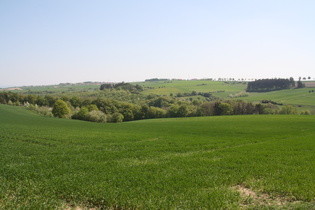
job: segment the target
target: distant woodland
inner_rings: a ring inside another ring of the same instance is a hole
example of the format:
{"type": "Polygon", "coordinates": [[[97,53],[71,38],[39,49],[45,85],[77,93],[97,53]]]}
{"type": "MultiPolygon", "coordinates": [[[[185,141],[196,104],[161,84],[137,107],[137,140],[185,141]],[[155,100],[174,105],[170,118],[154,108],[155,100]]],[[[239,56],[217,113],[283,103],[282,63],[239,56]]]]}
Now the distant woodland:
{"type": "Polygon", "coordinates": [[[292,77],[289,79],[260,79],[252,82],[248,82],[247,92],[265,92],[279,90],[285,89],[289,89],[295,87],[295,82],[293,78],[292,77]]]}

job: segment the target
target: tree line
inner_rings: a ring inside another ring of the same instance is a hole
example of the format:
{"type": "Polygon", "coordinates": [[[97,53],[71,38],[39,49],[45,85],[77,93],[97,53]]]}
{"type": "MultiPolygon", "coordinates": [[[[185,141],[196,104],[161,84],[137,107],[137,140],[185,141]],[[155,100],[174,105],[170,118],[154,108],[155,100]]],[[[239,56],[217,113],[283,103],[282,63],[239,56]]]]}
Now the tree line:
{"type": "Polygon", "coordinates": [[[248,92],[265,92],[279,90],[285,89],[289,89],[293,87],[295,87],[295,82],[293,78],[292,77],[289,79],[262,79],[256,80],[252,82],[248,82],[247,91],[248,92]]]}
{"type": "Polygon", "coordinates": [[[100,90],[110,89],[123,90],[127,90],[133,93],[137,93],[138,92],[143,91],[143,87],[137,84],[135,85],[133,85],[129,83],[120,82],[122,83],[105,83],[100,86],[100,90]]]}
{"type": "MultiPolygon", "coordinates": [[[[69,97],[40,96],[32,95],[23,95],[11,92],[0,92],[0,103],[5,104],[22,106],[46,116],[83,120],[97,122],[119,122],[146,119],[174,117],[216,116],[221,115],[240,115],[263,114],[298,114],[297,109],[291,106],[280,106],[270,103],[261,103],[255,104],[242,100],[227,100],[201,101],[195,99],[191,101],[183,101],[170,96],[163,96],[149,95],[146,99],[135,104],[102,97],[95,99],[83,99],[77,96],[69,97]]],[[[308,110],[300,114],[310,114],[308,110]]]]}

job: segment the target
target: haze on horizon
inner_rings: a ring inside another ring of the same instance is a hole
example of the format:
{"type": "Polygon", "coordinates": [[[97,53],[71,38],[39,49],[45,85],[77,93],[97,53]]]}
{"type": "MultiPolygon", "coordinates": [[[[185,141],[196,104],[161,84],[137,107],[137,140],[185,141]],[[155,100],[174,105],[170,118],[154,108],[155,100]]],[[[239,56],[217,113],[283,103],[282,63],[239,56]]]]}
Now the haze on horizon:
{"type": "Polygon", "coordinates": [[[202,78],[265,78],[314,77],[315,61],[315,1],[309,0],[295,1],[291,0],[239,1],[226,0],[220,1],[206,0],[188,1],[143,1],[139,0],[131,1],[86,1],[62,0],[50,1],[28,0],[1,0],[0,5],[0,72],[0,86],[47,85],[68,82],[101,81],[109,82],[140,81],[151,78],[179,78],[183,79],[202,78]]]}

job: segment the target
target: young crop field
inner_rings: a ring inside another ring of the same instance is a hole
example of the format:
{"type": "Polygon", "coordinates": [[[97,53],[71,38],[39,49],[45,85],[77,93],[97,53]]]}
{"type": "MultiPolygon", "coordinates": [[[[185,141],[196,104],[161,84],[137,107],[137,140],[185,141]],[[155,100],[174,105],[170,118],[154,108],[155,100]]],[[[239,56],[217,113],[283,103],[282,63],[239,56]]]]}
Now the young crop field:
{"type": "Polygon", "coordinates": [[[70,84],[66,85],[58,85],[38,86],[30,86],[20,87],[20,89],[18,90],[13,90],[12,92],[28,94],[26,93],[35,93],[42,94],[42,95],[54,93],[57,94],[69,92],[71,93],[82,92],[90,92],[94,91],[99,90],[100,86],[101,85],[91,85],[93,84],[85,85],[73,84],[70,84]]]}
{"type": "Polygon", "coordinates": [[[269,115],[225,116],[145,120],[114,124],[104,124],[62,119],[42,117],[20,107],[0,105],[0,209],[69,209],[73,208],[112,209],[245,209],[262,208],[315,209],[315,116],[285,115],[269,115]]]}
{"type": "Polygon", "coordinates": [[[178,93],[189,93],[193,91],[200,92],[212,92],[216,96],[222,97],[226,97],[230,94],[235,94],[243,91],[247,88],[246,82],[225,82],[217,81],[199,80],[195,80],[185,81],[187,80],[180,81],[175,80],[171,81],[142,82],[136,83],[145,87],[152,87],[152,89],[146,89],[142,94],[149,94],[166,95],[170,95],[171,93],[175,95],[178,93]]]}
{"type": "Polygon", "coordinates": [[[315,92],[311,92],[309,91],[315,90],[315,88],[301,88],[299,89],[291,89],[275,91],[259,93],[254,93],[252,92],[248,94],[248,97],[242,97],[242,99],[250,101],[251,101],[271,100],[279,103],[295,105],[304,105],[315,106],[315,92]]]}

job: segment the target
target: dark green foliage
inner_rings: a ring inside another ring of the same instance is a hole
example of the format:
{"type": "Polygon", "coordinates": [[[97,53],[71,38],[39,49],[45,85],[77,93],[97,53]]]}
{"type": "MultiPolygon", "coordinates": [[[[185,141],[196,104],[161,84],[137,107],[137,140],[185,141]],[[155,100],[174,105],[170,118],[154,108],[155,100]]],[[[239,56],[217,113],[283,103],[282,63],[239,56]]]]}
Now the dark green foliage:
{"type": "Polygon", "coordinates": [[[165,81],[171,81],[168,79],[161,79],[157,78],[153,78],[151,79],[147,79],[144,81],[149,82],[165,81]]]}
{"type": "Polygon", "coordinates": [[[230,104],[226,103],[220,103],[218,107],[220,114],[221,115],[231,115],[233,112],[233,110],[230,104]]]}
{"type": "Polygon", "coordinates": [[[263,92],[279,90],[285,89],[289,89],[293,87],[294,87],[295,82],[294,82],[293,78],[289,78],[291,79],[262,79],[251,82],[248,82],[247,91],[250,92],[263,92]]]}
{"type": "Polygon", "coordinates": [[[55,97],[48,95],[47,95],[44,97],[46,102],[49,107],[53,107],[53,106],[55,103],[57,99],[55,97]]]}
{"type": "Polygon", "coordinates": [[[67,114],[71,113],[70,112],[69,107],[67,105],[64,101],[59,99],[59,100],[56,101],[53,107],[52,112],[55,117],[61,118],[65,118],[67,114]]]}
{"type": "Polygon", "coordinates": [[[170,105],[175,103],[175,100],[171,97],[157,97],[159,98],[155,98],[150,101],[149,101],[148,105],[151,106],[162,108],[163,107],[169,107],[170,105]]]}
{"type": "Polygon", "coordinates": [[[118,89],[127,90],[131,92],[134,92],[143,91],[143,87],[137,84],[138,85],[133,85],[129,83],[125,83],[124,82],[120,83],[110,83],[102,84],[100,88],[100,90],[109,89],[115,89],[120,90],[118,89]]]}
{"type": "Polygon", "coordinates": [[[89,113],[89,111],[87,107],[82,107],[79,112],[75,113],[72,117],[72,119],[85,120],[87,120],[87,117],[89,113]]]}
{"type": "Polygon", "coordinates": [[[37,96],[36,102],[35,103],[39,106],[48,106],[48,102],[47,102],[46,98],[45,98],[41,96],[37,96]]]}
{"type": "Polygon", "coordinates": [[[106,83],[104,84],[103,84],[100,86],[100,90],[109,89],[115,88],[114,87],[114,83],[106,83]]]}
{"type": "Polygon", "coordinates": [[[90,104],[86,106],[89,112],[94,111],[99,111],[98,107],[94,104],[90,104]]]}
{"type": "Polygon", "coordinates": [[[300,79],[297,83],[297,88],[304,88],[305,87],[305,83],[304,85],[300,79]]]}
{"type": "Polygon", "coordinates": [[[109,114],[114,113],[118,111],[116,107],[117,101],[109,99],[101,98],[96,99],[98,100],[93,101],[93,105],[94,103],[98,108],[98,109],[103,111],[105,114],[109,114]]]}
{"type": "Polygon", "coordinates": [[[73,96],[70,100],[71,105],[75,108],[77,107],[81,107],[82,105],[82,99],[81,98],[77,96],[73,96]]]}
{"type": "Polygon", "coordinates": [[[125,117],[121,114],[116,112],[117,113],[113,113],[110,118],[110,122],[116,123],[123,122],[124,118],[125,117]]]}
{"type": "Polygon", "coordinates": [[[198,116],[202,116],[202,112],[203,113],[201,108],[197,108],[197,107],[190,103],[177,103],[179,104],[175,104],[169,107],[168,112],[168,116],[171,117],[181,117],[198,116]]]}

